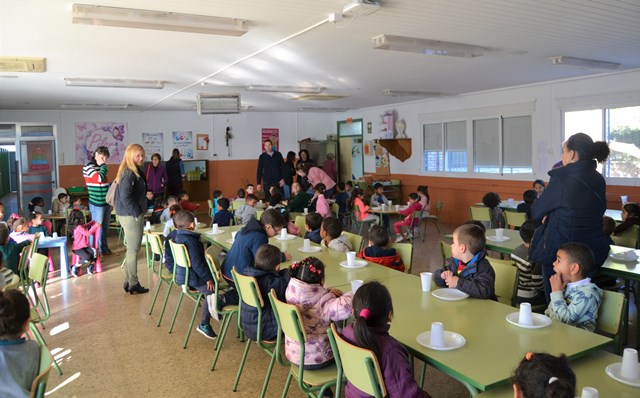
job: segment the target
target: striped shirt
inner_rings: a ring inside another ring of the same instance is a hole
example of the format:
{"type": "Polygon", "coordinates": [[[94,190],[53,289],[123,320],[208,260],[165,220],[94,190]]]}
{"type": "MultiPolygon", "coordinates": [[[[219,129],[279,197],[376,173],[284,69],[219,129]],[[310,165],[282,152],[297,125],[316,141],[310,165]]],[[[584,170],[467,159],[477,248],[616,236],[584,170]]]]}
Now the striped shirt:
{"type": "Polygon", "coordinates": [[[523,298],[532,298],[536,296],[538,292],[543,290],[542,270],[539,264],[536,264],[529,261],[528,256],[528,249],[523,245],[519,245],[510,256],[518,270],[517,296],[523,298]]]}
{"type": "Polygon", "coordinates": [[[109,184],[107,181],[107,165],[103,164],[99,167],[94,160],[85,165],[83,168],[83,174],[89,195],[89,203],[95,206],[102,207],[107,206],[106,197],[109,188],[109,184]]]}

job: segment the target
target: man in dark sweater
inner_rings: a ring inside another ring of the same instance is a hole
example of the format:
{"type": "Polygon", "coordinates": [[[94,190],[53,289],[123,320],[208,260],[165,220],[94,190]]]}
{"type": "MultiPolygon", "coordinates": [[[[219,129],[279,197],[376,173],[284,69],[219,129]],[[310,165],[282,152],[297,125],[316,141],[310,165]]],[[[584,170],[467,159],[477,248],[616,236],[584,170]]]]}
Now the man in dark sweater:
{"type": "Polygon", "coordinates": [[[280,152],[273,150],[273,145],[270,140],[266,140],[264,143],[265,152],[262,153],[259,158],[257,172],[257,190],[261,192],[261,181],[263,185],[267,202],[270,198],[269,187],[273,184],[277,184],[282,187],[284,185],[283,170],[284,161],[280,152]]]}

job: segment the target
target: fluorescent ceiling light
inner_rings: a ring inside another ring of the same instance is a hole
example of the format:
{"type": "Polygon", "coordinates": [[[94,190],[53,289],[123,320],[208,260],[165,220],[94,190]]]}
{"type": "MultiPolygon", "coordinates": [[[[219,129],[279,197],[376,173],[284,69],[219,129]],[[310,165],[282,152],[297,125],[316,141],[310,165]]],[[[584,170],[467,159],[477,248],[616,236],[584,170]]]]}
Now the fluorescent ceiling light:
{"type": "Polygon", "coordinates": [[[46,58],[42,57],[32,57],[10,56],[0,56],[0,72],[36,72],[41,73],[46,72],[46,58]]]}
{"type": "Polygon", "coordinates": [[[620,68],[622,65],[619,63],[595,60],[581,58],[562,56],[556,56],[549,59],[553,65],[562,66],[570,66],[582,68],[593,69],[615,70],[620,68]]]}
{"type": "Polygon", "coordinates": [[[313,93],[317,94],[321,93],[324,89],[324,87],[316,86],[290,86],[282,85],[284,86],[270,85],[261,85],[249,84],[245,87],[248,91],[271,92],[298,93],[313,93]]]}
{"type": "Polygon", "coordinates": [[[60,108],[65,109],[91,109],[114,110],[119,110],[126,109],[134,105],[128,104],[89,104],[67,103],[60,104],[60,108]]]}
{"type": "Polygon", "coordinates": [[[342,11],[343,15],[352,16],[369,15],[377,11],[382,7],[379,1],[363,0],[353,0],[352,2],[344,6],[342,11]]]}
{"type": "Polygon", "coordinates": [[[348,110],[348,108],[344,107],[298,107],[299,112],[300,111],[307,112],[344,112],[348,110]]]}
{"type": "Polygon", "coordinates": [[[372,38],[374,49],[391,50],[397,51],[414,52],[429,55],[449,56],[458,57],[465,57],[469,58],[483,55],[485,49],[481,47],[467,44],[441,41],[392,35],[380,35],[372,38]]]}
{"type": "Polygon", "coordinates": [[[241,107],[241,103],[239,94],[209,94],[201,93],[197,95],[197,111],[199,115],[210,114],[231,114],[240,113],[241,107]]]}
{"type": "Polygon", "coordinates": [[[65,78],[65,86],[92,87],[117,88],[130,88],[153,89],[162,89],[164,86],[164,81],[158,80],[145,80],[125,79],[103,78],[65,78]]]}
{"type": "Polygon", "coordinates": [[[399,90],[395,90],[387,89],[382,91],[383,95],[387,96],[396,97],[436,97],[442,95],[442,93],[438,92],[421,91],[399,90]]]}
{"type": "Polygon", "coordinates": [[[342,95],[320,94],[305,94],[299,96],[291,97],[292,100],[316,101],[329,101],[345,98],[348,96],[342,95]]]}
{"type": "Polygon", "coordinates": [[[221,35],[240,36],[248,32],[248,21],[240,19],[159,11],[124,8],[79,4],[74,4],[72,23],[106,26],[147,29],[221,35]]]}

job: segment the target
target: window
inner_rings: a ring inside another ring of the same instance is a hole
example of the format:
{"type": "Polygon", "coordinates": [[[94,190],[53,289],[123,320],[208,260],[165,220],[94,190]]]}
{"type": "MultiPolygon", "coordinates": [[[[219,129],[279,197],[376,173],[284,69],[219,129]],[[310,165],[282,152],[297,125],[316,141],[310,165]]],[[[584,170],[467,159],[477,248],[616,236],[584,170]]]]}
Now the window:
{"type": "Polygon", "coordinates": [[[473,125],[474,159],[474,172],[496,173],[500,173],[500,165],[499,118],[492,119],[474,120],[473,125]]]}
{"type": "Polygon", "coordinates": [[[564,141],[573,135],[579,132],[587,134],[595,141],[604,141],[608,143],[611,151],[610,155],[603,168],[598,167],[605,177],[624,178],[637,178],[640,174],[640,106],[629,107],[596,109],[564,112],[564,141]]]}
{"type": "Polygon", "coordinates": [[[452,122],[425,124],[423,128],[423,171],[467,172],[466,124],[465,121],[452,122]]]}

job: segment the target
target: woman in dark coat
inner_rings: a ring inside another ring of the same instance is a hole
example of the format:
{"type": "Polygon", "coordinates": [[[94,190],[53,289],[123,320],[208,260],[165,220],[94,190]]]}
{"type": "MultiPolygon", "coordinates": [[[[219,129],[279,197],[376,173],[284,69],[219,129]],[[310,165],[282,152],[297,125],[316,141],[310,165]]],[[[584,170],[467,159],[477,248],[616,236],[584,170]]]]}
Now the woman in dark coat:
{"type": "Polygon", "coordinates": [[[293,179],[296,174],[295,168],[295,164],[296,154],[292,150],[287,153],[286,159],[283,165],[282,177],[284,180],[285,185],[283,186],[285,199],[289,200],[291,192],[291,187],[293,183],[293,179]]]}
{"type": "Polygon", "coordinates": [[[167,186],[169,196],[170,195],[178,196],[183,189],[183,185],[182,181],[185,175],[184,163],[182,161],[180,157],[180,153],[178,149],[174,147],[171,158],[166,162],[165,166],[168,177],[168,181],[167,186]]]}
{"type": "Polygon", "coordinates": [[[548,300],[550,292],[549,277],[554,274],[553,267],[559,245],[568,242],[581,242],[589,246],[593,251],[597,265],[595,273],[605,261],[609,251],[609,246],[603,230],[602,218],[606,208],[606,184],[604,178],[596,169],[597,162],[602,164],[609,156],[609,146],[604,142],[593,142],[589,136],[580,132],[570,137],[562,147],[562,167],[549,171],[550,181],[541,195],[531,206],[531,218],[542,220],[544,224],[537,229],[532,241],[530,251],[530,260],[542,264],[545,292],[548,300]]]}
{"type": "MultiPolygon", "coordinates": [[[[299,165],[308,165],[309,168],[315,166],[315,162],[310,157],[309,153],[305,148],[299,151],[298,158],[296,165],[296,169],[299,165]]],[[[307,191],[310,188],[308,179],[304,176],[297,176],[297,180],[301,185],[303,191],[307,191]]]]}

